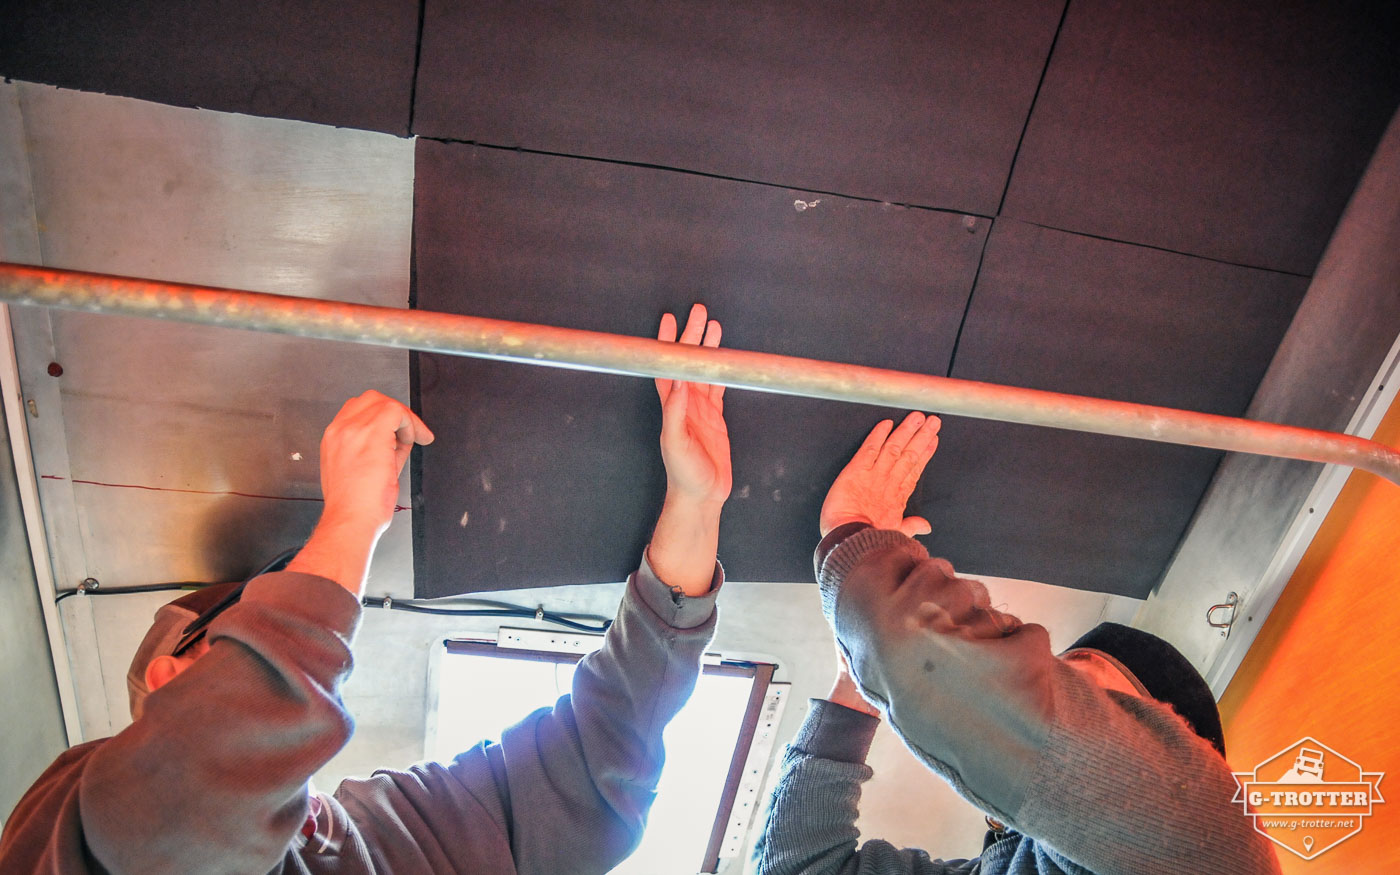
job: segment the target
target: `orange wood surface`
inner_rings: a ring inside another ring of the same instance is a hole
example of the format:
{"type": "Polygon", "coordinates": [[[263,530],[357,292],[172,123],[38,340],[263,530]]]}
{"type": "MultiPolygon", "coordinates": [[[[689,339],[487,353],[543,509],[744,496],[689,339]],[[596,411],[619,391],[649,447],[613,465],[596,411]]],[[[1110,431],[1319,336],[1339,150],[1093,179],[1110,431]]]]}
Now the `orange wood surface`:
{"type": "MultiPolygon", "coordinates": [[[[1220,702],[1231,766],[1243,772],[1308,734],[1357,762],[1367,771],[1386,771],[1379,790],[1388,802],[1376,806],[1359,834],[1309,861],[1279,849],[1285,873],[1400,873],[1400,487],[1363,472],[1353,473],[1220,702]]],[[[1400,405],[1391,408],[1374,438],[1390,446],[1400,446],[1400,405]]]]}

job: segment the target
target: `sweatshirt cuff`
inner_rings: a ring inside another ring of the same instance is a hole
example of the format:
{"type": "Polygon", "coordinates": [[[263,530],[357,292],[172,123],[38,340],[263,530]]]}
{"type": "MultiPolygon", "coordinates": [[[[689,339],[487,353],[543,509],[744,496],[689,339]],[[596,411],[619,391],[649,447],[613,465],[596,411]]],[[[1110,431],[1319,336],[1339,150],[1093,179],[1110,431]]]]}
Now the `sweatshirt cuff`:
{"type": "MultiPolygon", "coordinates": [[[[247,584],[239,601],[239,605],[266,605],[284,616],[297,618],[330,630],[347,643],[353,640],[359,624],[362,608],[360,601],[340,584],[326,578],[306,573],[282,571],[261,575],[247,584]]],[[[214,627],[211,623],[211,642],[217,634],[214,627]]]]}
{"type": "Polygon", "coordinates": [[[880,721],[871,715],[822,699],[811,699],[809,711],[790,747],[809,756],[850,763],[864,764],[880,721]]]}
{"type": "Polygon", "coordinates": [[[724,582],[724,572],[721,564],[716,560],[710,590],[702,596],[687,596],[680,589],[669,586],[656,575],[644,550],[638,570],[633,574],[628,586],[636,591],[643,602],[659,617],[670,626],[677,629],[693,629],[705,623],[714,613],[717,595],[724,582]]]}
{"type": "Polygon", "coordinates": [[[870,553],[889,548],[905,549],[917,562],[928,558],[927,550],[915,540],[896,530],[876,529],[864,523],[850,523],[832,530],[817,548],[817,580],[820,590],[823,612],[832,629],[836,629],[836,611],[838,594],[845,577],[870,553]]]}

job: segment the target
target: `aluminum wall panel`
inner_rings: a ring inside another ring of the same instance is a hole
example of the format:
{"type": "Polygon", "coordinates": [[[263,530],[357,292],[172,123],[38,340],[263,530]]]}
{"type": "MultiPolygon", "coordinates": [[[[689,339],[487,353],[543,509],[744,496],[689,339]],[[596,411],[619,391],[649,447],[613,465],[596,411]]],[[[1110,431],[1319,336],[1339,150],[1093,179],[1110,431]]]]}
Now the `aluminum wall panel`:
{"type": "MultiPolygon", "coordinates": [[[[369,387],[407,399],[407,356],[402,352],[179,324],[72,313],[15,310],[21,377],[38,413],[29,423],[62,588],[94,575],[106,586],[237,577],[306,536],[319,511],[318,435],[343,400],[369,387]]],[[[413,170],[412,143],[386,135],[166,106],[23,84],[19,86],[45,265],[399,306],[407,304],[413,170]]],[[[392,528],[375,565],[374,586],[400,595],[410,591],[409,526],[392,528]]]]}

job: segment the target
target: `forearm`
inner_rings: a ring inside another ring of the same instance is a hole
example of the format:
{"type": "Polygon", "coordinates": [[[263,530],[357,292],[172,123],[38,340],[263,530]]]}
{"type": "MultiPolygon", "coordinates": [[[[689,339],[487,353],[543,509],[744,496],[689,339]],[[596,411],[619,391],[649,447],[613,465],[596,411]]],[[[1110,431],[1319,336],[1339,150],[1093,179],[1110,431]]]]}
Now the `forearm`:
{"type": "Polygon", "coordinates": [[[711,561],[708,593],[697,598],[674,592],[645,564],[632,578],[602,648],[584,659],[576,670],[572,694],[507,731],[502,739],[512,815],[511,834],[519,873],[605,873],[630,852],[640,837],[664,761],[662,730],[689,697],[699,676],[700,658],[715,629],[714,598],[722,579],[711,561]]]}
{"type": "Polygon", "coordinates": [[[314,575],[336,582],[357,598],[362,596],[370,562],[378,540],[386,528],[370,516],[328,507],[304,546],[287,566],[287,571],[314,575]]]}
{"type": "Polygon", "coordinates": [[[720,516],[723,502],[702,501],[676,494],[675,490],[669,489],[646,553],[651,567],[662,581],[689,596],[704,596],[709,590],[712,582],[718,544],[720,516]]]}
{"type": "Polygon", "coordinates": [[[901,849],[883,840],[870,840],[857,847],[860,831],[855,827],[862,786],[873,774],[865,761],[879,721],[867,714],[830,701],[812,700],[808,716],[784,756],[781,777],[773,792],[766,820],[756,850],[759,875],[950,875],[970,871],[971,862],[932,860],[926,852],[916,849],[901,849]]]}
{"type": "Polygon", "coordinates": [[[1229,804],[1234,786],[1225,762],[1164,704],[1107,692],[1053,655],[1046,630],[993,610],[980,583],[957,578],[945,561],[929,559],[918,545],[893,533],[864,530],[830,552],[823,567],[824,600],[833,606],[836,631],[863,693],[888,703],[888,719],[914,753],[978,807],[1095,872],[1150,873],[1175,871],[1272,872],[1266,841],[1253,833],[1242,812],[1229,804]],[[1229,836],[1203,853],[1202,836],[1229,836]]]}
{"type": "Polygon", "coordinates": [[[306,780],[348,741],[352,726],[339,697],[339,685],[350,669],[350,643],[359,615],[359,604],[329,581],[285,573],[262,577],[249,585],[241,601],[210,625],[211,650],[180,676],[149,695],[142,718],[94,753],[81,781],[80,794],[84,837],[93,854],[112,872],[199,872],[216,862],[251,872],[271,869],[306,815],[306,780]]]}

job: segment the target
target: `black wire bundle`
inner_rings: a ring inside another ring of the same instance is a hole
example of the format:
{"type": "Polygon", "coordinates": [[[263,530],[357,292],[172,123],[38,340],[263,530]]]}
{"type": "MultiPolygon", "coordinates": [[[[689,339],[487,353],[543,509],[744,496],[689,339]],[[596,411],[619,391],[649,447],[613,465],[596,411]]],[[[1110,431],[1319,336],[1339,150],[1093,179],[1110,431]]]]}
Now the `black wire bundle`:
{"type": "MultiPolygon", "coordinates": [[[[489,606],[480,608],[456,608],[424,603],[438,600],[396,600],[386,597],[377,599],[367,596],[362,599],[363,606],[416,613],[452,616],[490,616],[524,618],[544,622],[587,633],[604,633],[611,625],[613,620],[595,615],[568,615],[546,610],[542,606],[534,608],[491,600],[471,599],[473,603],[489,606]]],[[[94,580],[92,586],[85,581],[83,586],[57,592],[55,603],[78,594],[90,596],[200,589],[218,584],[203,582],[176,582],[131,586],[114,589],[101,589],[94,580]]],[[[283,568],[298,553],[299,547],[284,551],[245,579],[245,583],[261,575],[283,568]]]]}

